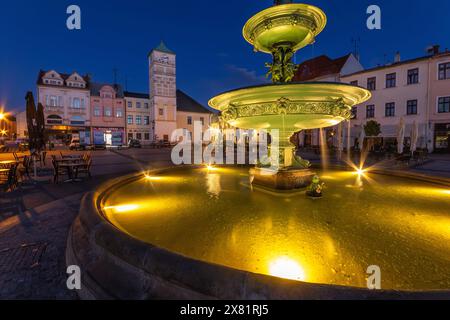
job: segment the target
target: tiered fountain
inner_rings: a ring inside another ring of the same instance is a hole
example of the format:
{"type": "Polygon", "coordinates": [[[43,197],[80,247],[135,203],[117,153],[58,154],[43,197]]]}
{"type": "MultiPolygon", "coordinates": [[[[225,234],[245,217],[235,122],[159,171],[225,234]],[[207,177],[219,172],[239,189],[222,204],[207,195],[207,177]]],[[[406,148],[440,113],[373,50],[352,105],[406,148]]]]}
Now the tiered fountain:
{"type": "Polygon", "coordinates": [[[304,4],[294,4],[290,1],[275,1],[275,6],[258,13],[247,22],[243,30],[244,38],[253,46],[255,51],[271,54],[274,62],[267,64],[273,84],[239,89],[221,94],[210,100],[209,106],[222,112],[222,119],[235,127],[246,129],[279,129],[279,152],[272,152],[270,168],[258,167],[250,171],[254,177],[253,182],[277,189],[292,189],[306,186],[315,174],[309,168],[309,162],[296,155],[295,146],[290,142],[290,138],[294,133],[302,130],[323,128],[333,126],[351,118],[351,107],[370,99],[371,95],[369,91],[359,87],[338,83],[323,83],[319,82],[301,83],[291,82],[298,66],[293,63],[292,59],[296,51],[314,42],[318,34],[325,28],[327,18],[323,11],[316,7],[304,4]]]}

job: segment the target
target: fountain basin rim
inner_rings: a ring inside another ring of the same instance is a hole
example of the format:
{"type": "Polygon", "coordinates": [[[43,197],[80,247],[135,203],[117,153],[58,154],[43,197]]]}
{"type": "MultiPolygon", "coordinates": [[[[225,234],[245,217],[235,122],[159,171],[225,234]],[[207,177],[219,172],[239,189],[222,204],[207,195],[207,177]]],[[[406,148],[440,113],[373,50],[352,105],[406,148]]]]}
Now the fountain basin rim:
{"type": "MultiPolygon", "coordinates": [[[[80,209],[80,213],[70,230],[67,244],[66,257],[66,265],[78,265],[83,269],[82,290],[78,293],[82,299],[222,299],[239,300],[262,299],[449,299],[450,290],[440,291],[404,291],[386,290],[374,291],[361,288],[299,282],[258,274],[201,261],[180,255],[144,242],[133,237],[120,230],[106,219],[101,210],[103,201],[108,194],[127,184],[142,178],[143,173],[129,175],[111,180],[99,187],[97,191],[88,193],[83,199],[80,209]]],[[[158,174],[179,169],[195,168],[198,166],[185,166],[178,168],[165,168],[154,170],[149,174],[158,174]]],[[[425,181],[450,186],[450,179],[434,181],[432,178],[425,181]]],[[[378,173],[396,175],[396,172],[379,170],[378,173]]],[[[417,179],[424,181],[424,177],[419,175],[417,179]]]]}

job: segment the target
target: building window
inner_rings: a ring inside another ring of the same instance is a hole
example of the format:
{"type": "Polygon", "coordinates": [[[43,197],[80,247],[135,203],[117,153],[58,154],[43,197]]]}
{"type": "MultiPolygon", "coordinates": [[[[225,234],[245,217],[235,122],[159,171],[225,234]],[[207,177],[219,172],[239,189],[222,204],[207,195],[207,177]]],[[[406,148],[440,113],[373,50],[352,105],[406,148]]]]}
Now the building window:
{"type": "Polygon", "coordinates": [[[192,125],[192,118],[193,117],[189,116],[187,118],[187,123],[188,125],[192,125]]]}
{"type": "Polygon", "coordinates": [[[94,108],[94,116],[96,117],[100,117],[101,115],[101,108],[97,106],[94,108]]]}
{"type": "Polygon", "coordinates": [[[132,101],[128,101],[127,106],[128,104],[128,108],[132,108],[133,106],[133,105],[132,101]]]}
{"type": "Polygon", "coordinates": [[[375,105],[368,105],[366,108],[366,117],[367,119],[374,118],[375,116],[375,105]]]}
{"type": "Polygon", "coordinates": [[[417,112],[418,100],[408,100],[407,103],[407,115],[417,115],[417,112]]]}
{"type": "Polygon", "coordinates": [[[200,121],[203,127],[205,124],[204,117],[200,117],[200,121]]]}
{"type": "Polygon", "coordinates": [[[127,123],[128,125],[132,125],[133,123],[133,116],[132,115],[128,115],[127,118],[127,123]]]}
{"type": "Polygon", "coordinates": [[[104,109],[104,115],[107,117],[112,117],[112,112],[111,108],[108,107],[104,109]]]}
{"type": "Polygon", "coordinates": [[[386,103],[385,108],[385,116],[388,117],[394,117],[395,115],[395,103],[386,103]]]}
{"type": "Polygon", "coordinates": [[[81,108],[81,102],[80,98],[74,98],[72,99],[72,103],[71,107],[74,108],[81,108]]]}
{"type": "Polygon", "coordinates": [[[169,136],[167,135],[163,135],[163,140],[166,142],[170,141],[169,140],[169,136]]]}
{"type": "Polygon", "coordinates": [[[56,115],[51,115],[47,117],[47,124],[63,124],[63,120],[60,116],[56,115]]]}
{"type": "Polygon", "coordinates": [[[149,109],[149,103],[144,103],[144,107],[145,109],[149,109]]]}
{"type": "Polygon", "coordinates": [[[46,96],[46,102],[47,106],[55,107],[59,106],[58,102],[60,97],[54,96],[46,96]]]}
{"type": "Polygon", "coordinates": [[[367,83],[367,89],[373,91],[377,90],[376,89],[376,77],[370,77],[372,78],[368,78],[367,83]]]}
{"type": "Polygon", "coordinates": [[[439,80],[441,80],[450,79],[450,62],[446,63],[439,64],[439,80]]]}
{"type": "Polygon", "coordinates": [[[136,139],[138,140],[142,140],[142,133],[136,133],[136,139]]]}
{"type": "Polygon", "coordinates": [[[136,108],[141,108],[141,102],[136,102],[136,108]]]}
{"type": "Polygon", "coordinates": [[[357,107],[352,107],[352,112],[351,119],[357,119],[357,107]]]}
{"type": "Polygon", "coordinates": [[[148,116],[144,116],[144,125],[149,125],[150,123],[150,117],[148,116]]]}
{"type": "Polygon", "coordinates": [[[138,115],[136,117],[136,125],[141,125],[142,123],[142,116],[138,115]]]}
{"type": "Polygon", "coordinates": [[[419,83],[419,69],[417,68],[409,70],[408,69],[407,83],[408,85],[415,84],[419,83]]]}
{"type": "Polygon", "coordinates": [[[133,133],[128,133],[128,138],[129,140],[133,140],[133,133]]]}
{"type": "Polygon", "coordinates": [[[122,118],[123,116],[123,110],[121,109],[117,109],[116,112],[116,117],[118,118],[122,118]]]}
{"type": "Polygon", "coordinates": [[[148,133],[144,133],[144,140],[148,140],[146,141],[150,140],[150,134],[148,133]]]}
{"type": "Polygon", "coordinates": [[[356,79],[355,81],[351,81],[350,84],[350,85],[354,86],[358,86],[358,82],[356,79]]]}
{"type": "Polygon", "coordinates": [[[159,108],[159,114],[160,116],[164,116],[164,109],[163,108],[159,108]]]}
{"type": "Polygon", "coordinates": [[[386,88],[391,88],[396,87],[396,73],[386,74],[386,88]]]}
{"type": "Polygon", "coordinates": [[[449,113],[450,111],[450,97],[440,97],[438,101],[438,112],[441,113],[449,113]]]}

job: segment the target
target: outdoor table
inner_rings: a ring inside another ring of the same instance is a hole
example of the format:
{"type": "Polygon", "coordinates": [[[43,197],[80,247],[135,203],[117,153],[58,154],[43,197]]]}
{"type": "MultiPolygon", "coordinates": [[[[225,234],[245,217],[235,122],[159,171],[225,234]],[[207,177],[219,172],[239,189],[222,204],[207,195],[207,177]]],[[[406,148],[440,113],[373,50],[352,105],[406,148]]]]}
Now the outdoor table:
{"type": "Polygon", "coordinates": [[[82,180],[78,179],[76,172],[77,172],[75,169],[79,167],[85,165],[82,163],[72,163],[65,161],[63,163],[59,164],[59,167],[64,168],[66,168],[69,179],[63,182],[72,182],[80,181],[82,180]],[[74,177],[74,172],[75,170],[75,175],[74,177]]]}
{"type": "Polygon", "coordinates": [[[14,165],[15,163],[16,165],[16,161],[12,160],[7,160],[5,161],[0,161],[0,169],[8,169],[14,165]]]}
{"type": "Polygon", "coordinates": [[[0,169],[0,176],[7,177],[8,177],[9,173],[11,169],[9,168],[7,169],[0,169]]]}
{"type": "Polygon", "coordinates": [[[16,163],[16,161],[14,160],[6,160],[4,161],[0,161],[0,165],[12,165],[16,163]]]}

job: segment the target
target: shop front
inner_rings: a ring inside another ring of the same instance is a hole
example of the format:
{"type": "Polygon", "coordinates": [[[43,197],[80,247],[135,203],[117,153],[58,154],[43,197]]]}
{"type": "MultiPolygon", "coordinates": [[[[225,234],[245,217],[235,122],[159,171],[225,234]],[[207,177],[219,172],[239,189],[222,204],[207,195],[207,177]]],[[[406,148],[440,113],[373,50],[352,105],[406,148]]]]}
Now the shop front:
{"type": "Polygon", "coordinates": [[[110,128],[96,127],[92,128],[92,132],[93,142],[94,145],[103,145],[111,147],[112,146],[123,146],[125,139],[125,128],[110,128]]]}
{"type": "Polygon", "coordinates": [[[445,123],[443,124],[435,124],[434,133],[434,152],[439,153],[450,153],[450,123],[445,123]]]}
{"type": "Polygon", "coordinates": [[[80,144],[89,144],[91,139],[90,128],[86,127],[79,127],[59,125],[48,126],[47,124],[46,129],[49,143],[54,147],[66,146],[70,144],[73,138],[80,138],[80,144]]]}

